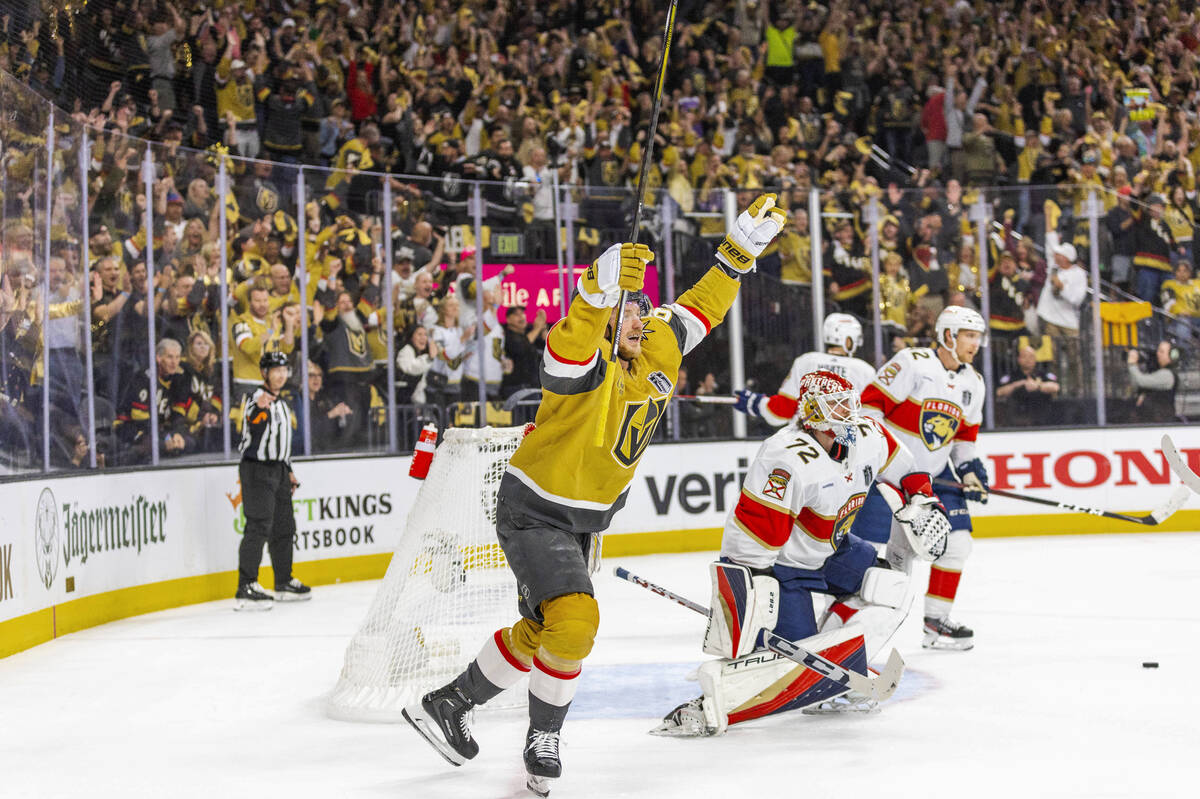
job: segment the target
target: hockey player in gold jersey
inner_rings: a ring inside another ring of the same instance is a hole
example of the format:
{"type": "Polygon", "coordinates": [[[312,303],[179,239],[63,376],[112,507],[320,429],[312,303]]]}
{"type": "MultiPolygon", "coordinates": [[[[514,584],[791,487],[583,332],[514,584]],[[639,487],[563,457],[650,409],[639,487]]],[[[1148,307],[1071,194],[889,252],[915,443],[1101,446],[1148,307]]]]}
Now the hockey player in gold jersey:
{"type": "Polygon", "coordinates": [[[496,632],[461,676],[404,710],[405,718],[451,763],[458,766],[479,752],[468,728],[467,713],[529,674],[529,725],[524,754],[530,790],[546,796],[549,779],[560,776],[559,735],[580,676],[582,662],[591,650],[600,619],[590,577],[598,565],[601,535],[625,501],[634,471],[670,401],[681,361],[722,319],[736,297],[741,277],[754,269],[757,257],[786,224],[786,213],[775,206],[775,195],[765,194],[744,211],[716,251],[716,264],[675,302],[652,310],[634,303],[625,311],[615,362],[609,360],[621,291],[641,292],[645,268],[654,256],[647,246],[627,243],[611,246],[580,276],[569,314],[549,331],[541,372],[543,396],[534,428],[514,453],[497,495],[497,537],[518,581],[520,621],[496,632]],[[597,447],[595,427],[604,424],[604,442],[597,447]],[[607,419],[596,418],[607,407],[607,419]]]}

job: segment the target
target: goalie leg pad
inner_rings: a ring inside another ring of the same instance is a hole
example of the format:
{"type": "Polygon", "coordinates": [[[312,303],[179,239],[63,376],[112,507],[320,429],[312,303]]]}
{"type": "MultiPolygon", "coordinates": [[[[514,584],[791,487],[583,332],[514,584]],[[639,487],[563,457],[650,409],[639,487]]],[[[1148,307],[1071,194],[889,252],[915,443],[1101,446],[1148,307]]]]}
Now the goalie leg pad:
{"type": "MultiPolygon", "coordinates": [[[[812,706],[845,693],[847,689],[788,659],[769,651],[758,651],[736,659],[710,661],[699,668],[699,681],[704,693],[703,707],[707,724],[719,734],[730,725],[772,714],[812,706]]],[[[860,629],[851,626],[802,639],[799,644],[849,669],[866,674],[867,664],[864,641],[860,629]]]]}
{"type": "Polygon", "coordinates": [[[703,652],[727,658],[735,658],[751,652],[755,647],[759,630],[774,630],[779,614],[779,583],[774,577],[762,575],[753,576],[747,567],[727,562],[715,562],[709,565],[712,581],[712,610],[703,643],[703,652]]]}
{"type": "Polygon", "coordinates": [[[907,573],[888,568],[872,567],[867,570],[858,593],[845,599],[833,602],[820,621],[820,631],[825,632],[842,628],[851,623],[861,628],[866,644],[867,656],[870,660],[883,651],[910,611],[915,595],[912,589],[912,581],[907,573]]]}

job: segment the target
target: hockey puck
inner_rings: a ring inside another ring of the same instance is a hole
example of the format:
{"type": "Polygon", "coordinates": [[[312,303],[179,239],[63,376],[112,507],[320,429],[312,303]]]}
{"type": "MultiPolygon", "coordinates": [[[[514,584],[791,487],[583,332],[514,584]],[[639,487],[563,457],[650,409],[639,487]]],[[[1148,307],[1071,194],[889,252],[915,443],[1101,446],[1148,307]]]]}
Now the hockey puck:
{"type": "Polygon", "coordinates": [[[1147,661],[1142,663],[1142,667],[1148,669],[1155,669],[1159,667],[1159,662],[1147,661]]]}

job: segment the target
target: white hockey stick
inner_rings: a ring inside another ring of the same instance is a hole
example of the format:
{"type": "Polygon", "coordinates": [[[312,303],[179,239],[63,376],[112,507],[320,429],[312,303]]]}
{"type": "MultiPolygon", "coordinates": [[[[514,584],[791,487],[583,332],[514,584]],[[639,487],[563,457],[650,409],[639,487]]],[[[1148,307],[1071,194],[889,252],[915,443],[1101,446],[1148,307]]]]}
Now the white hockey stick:
{"type": "Polygon", "coordinates": [[[738,401],[736,397],[719,395],[691,395],[677,394],[673,397],[677,399],[697,402],[703,404],[714,404],[733,405],[738,401]]]}
{"type": "Polygon", "coordinates": [[[1200,476],[1185,463],[1178,449],[1169,435],[1164,434],[1161,440],[1161,447],[1170,467],[1187,487],[1193,492],[1200,495],[1200,476]]]}
{"type": "MultiPolygon", "coordinates": [[[[803,666],[831,681],[877,701],[889,699],[897,688],[905,667],[904,661],[894,648],[884,668],[873,678],[845,668],[772,632],[764,631],[764,641],[770,650],[803,666]]],[[[621,567],[615,567],[614,574],[619,578],[635,584],[704,616],[711,615],[710,609],[636,575],[621,567]]]]}

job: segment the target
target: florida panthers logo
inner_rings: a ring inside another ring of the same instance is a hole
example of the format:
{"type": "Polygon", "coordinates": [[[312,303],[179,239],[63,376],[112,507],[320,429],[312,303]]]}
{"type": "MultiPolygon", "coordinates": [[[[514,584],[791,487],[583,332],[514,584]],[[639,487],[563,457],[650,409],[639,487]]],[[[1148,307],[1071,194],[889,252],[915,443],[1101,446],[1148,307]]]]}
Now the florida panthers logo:
{"type": "Polygon", "coordinates": [[[963,415],[962,409],[953,403],[942,400],[929,399],[924,401],[921,407],[919,419],[921,437],[928,450],[933,451],[946,446],[953,441],[962,421],[963,415]]]}
{"type": "Polygon", "coordinates": [[[838,549],[851,529],[858,512],[864,503],[866,497],[865,493],[860,493],[851,497],[839,510],[835,519],[830,541],[834,550],[838,549]]]}

